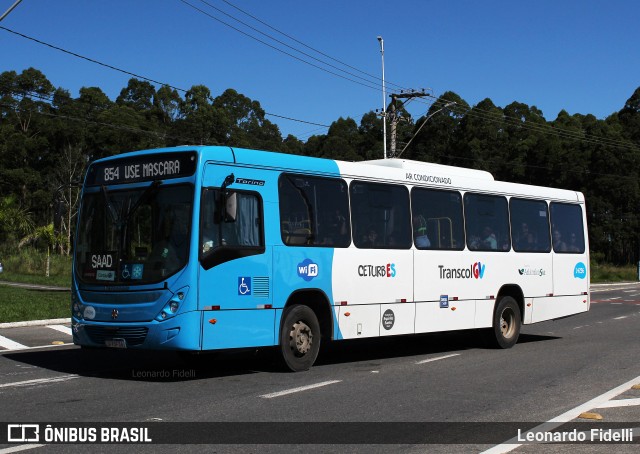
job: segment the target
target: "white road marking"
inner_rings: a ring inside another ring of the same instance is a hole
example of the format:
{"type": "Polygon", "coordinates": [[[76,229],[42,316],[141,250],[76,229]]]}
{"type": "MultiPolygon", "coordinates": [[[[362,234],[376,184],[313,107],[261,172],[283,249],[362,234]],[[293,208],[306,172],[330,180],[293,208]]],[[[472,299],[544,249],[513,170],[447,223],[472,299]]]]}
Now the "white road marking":
{"type": "Polygon", "coordinates": [[[611,400],[597,407],[598,408],[613,408],[629,406],[640,406],[640,398],[628,398],[630,399],[611,400]]]}
{"type": "Polygon", "coordinates": [[[20,445],[8,448],[0,449],[0,454],[6,454],[24,451],[41,447],[46,446],[43,444],[28,444],[24,445],[20,445]]]}
{"type": "Polygon", "coordinates": [[[422,360],[415,363],[417,364],[422,364],[440,360],[452,357],[458,356],[461,354],[449,354],[451,355],[447,355],[439,357],[422,360]]]}
{"type": "Polygon", "coordinates": [[[71,328],[63,325],[47,325],[47,328],[49,328],[66,334],[70,336],[72,335],[71,328]]]}
{"type": "Polygon", "coordinates": [[[0,384],[0,389],[16,387],[33,386],[42,384],[53,383],[71,380],[72,379],[79,378],[79,375],[75,374],[71,374],[69,375],[59,376],[47,378],[29,380],[17,382],[8,383],[0,384]]]}
{"type": "MultiPolygon", "coordinates": [[[[596,408],[600,408],[613,398],[626,391],[640,380],[639,376],[621,385],[562,414],[552,419],[545,423],[539,425],[525,433],[521,436],[525,437],[527,433],[531,433],[551,431],[564,424],[576,418],[582,413],[596,408]]],[[[501,444],[482,452],[482,454],[500,454],[509,452],[521,446],[523,443],[517,443],[518,439],[515,437],[501,444]]]]}
{"type": "Polygon", "coordinates": [[[614,318],[614,320],[618,320],[627,318],[627,316],[622,316],[614,318]]]}
{"type": "Polygon", "coordinates": [[[27,348],[26,346],[0,335],[0,347],[10,350],[13,350],[27,348]]]}
{"type": "Polygon", "coordinates": [[[25,346],[21,346],[20,348],[11,349],[7,350],[0,350],[0,354],[7,353],[11,353],[30,350],[35,349],[54,348],[59,347],[70,345],[73,345],[73,343],[69,342],[70,343],[56,344],[52,344],[37,346],[29,347],[25,346]]]}
{"type": "Polygon", "coordinates": [[[343,380],[330,380],[332,381],[327,381],[311,385],[304,386],[281,391],[267,394],[259,396],[262,398],[269,399],[286,395],[299,392],[317,388],[341,382],[343,380]]]}

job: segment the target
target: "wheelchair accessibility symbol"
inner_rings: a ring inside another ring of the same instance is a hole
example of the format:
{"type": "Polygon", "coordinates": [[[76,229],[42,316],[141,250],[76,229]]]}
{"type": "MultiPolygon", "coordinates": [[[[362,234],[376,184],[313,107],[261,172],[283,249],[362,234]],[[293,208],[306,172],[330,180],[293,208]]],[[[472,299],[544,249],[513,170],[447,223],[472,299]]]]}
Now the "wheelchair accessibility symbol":
{"type": "Polygon", "coordinates": [[[238,295],[242,296],[251,295],[251,277],[238,277],[238,295]]]}

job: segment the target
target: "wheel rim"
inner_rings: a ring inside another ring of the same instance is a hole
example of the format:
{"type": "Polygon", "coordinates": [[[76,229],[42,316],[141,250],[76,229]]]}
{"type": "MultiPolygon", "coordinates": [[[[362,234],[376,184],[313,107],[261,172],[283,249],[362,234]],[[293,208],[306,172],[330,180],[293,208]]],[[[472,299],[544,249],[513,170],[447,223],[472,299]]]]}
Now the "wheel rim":
{"type": "Polygon", "coordinates": [[[515,330],[515,316],[514,312],[510,308],[506,308],[502,313],[500,319],[500,328],[502,336],[506,339],[513,337],[515,330]]]}
{"type": "Polygon", "coordinates": [[[311,329],[304,321],[299,321],[293,324],[290,334],[290,346],[292,351],[298,356],[302,356],[309,352],[311,349],[313,341],[313,334],[311,329]]]}

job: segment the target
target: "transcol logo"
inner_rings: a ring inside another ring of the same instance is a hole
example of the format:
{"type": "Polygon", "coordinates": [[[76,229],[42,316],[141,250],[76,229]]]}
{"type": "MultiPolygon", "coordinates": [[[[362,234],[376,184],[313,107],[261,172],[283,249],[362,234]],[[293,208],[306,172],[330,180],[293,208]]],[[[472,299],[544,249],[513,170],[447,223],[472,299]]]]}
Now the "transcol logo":
{"type": "Polygon", "coordinates": [[[443,265],[439,265],[440,273],[440,279],[482,279],[484,275],[486,265],[480,262],[476,262],[470,266],[466,268],[447,268],[443,265]]]}
{"type": "Polygon", "coordinates": [[[319,275],[319,266],[310,259],[307,258],[302,262],[298,264],[297,271],[298,276],[302,278],[308,282],[319,275]]]}

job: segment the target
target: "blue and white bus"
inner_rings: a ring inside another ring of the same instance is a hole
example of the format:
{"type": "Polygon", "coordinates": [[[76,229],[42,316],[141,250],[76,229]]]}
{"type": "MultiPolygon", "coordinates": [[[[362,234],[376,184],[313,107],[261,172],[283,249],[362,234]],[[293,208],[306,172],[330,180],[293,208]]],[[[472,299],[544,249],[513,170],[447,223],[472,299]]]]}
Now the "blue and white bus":
{"type": "Polygon", "coordinates": [[[587,311],[590,305],[588,240],[584,196],[579,192],[495,181],[488,172],[396,159],[353,163],[221,146],[184,146],[122,154],[91,163],[85,179],[76,237],[72,294],[72,328],[74,343],[89,347],[202,351],[277,346],[287,367],[296,372],[313,366],[321,343],[336,340],[468,329],[484,329],[499,347],[510,348],[517,342],[521,325],[555,319],[587,311]]]}

